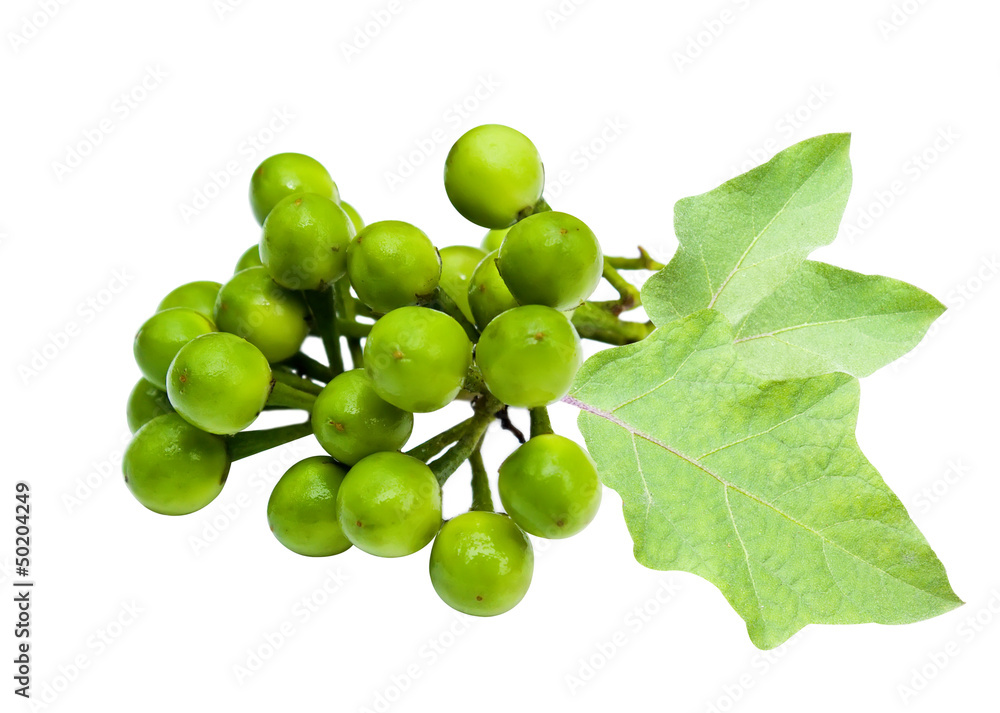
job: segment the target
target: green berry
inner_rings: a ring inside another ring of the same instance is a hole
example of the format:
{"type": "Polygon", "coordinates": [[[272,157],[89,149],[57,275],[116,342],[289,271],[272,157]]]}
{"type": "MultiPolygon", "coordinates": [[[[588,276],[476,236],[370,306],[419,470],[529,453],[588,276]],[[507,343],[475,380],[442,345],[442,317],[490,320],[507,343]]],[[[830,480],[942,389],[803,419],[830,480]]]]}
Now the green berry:
{"type": "Polygon", "coordinates": [[[496,262],[497,252],[495,251],[484,258],[475,269],[469,284],[468,300],[475,323],[482,330],[498,315],[519,305],[512,295],[501,277],[496,262]]]}
{"type": "Polygon", "coordinates": [[[371,379],[363,369],[355,369],[336,376],[317,397],[311,416],[314,434],[324,450],[339,461],[349,466],[374,453],[400,450],[409,439],[413,426],[413,415],[387,402],[377,395],[371,379]]]}
{"type": "Polygon", "coordinates": [[[498,489],[504,508],[518,526],[532,535],[553,539],[569,537],[583,530],[596,516],[601,502],[602,490],[596,467],[587,452],[572,440],[555,434],[547,434],[534,437],[518,448],[504,461],[499,470],[498,489]]]}
{"type": "Polygon", "coordinates": [[[135,336],[133,348],[135,359],[144,377],[159,389],[166,391],[166,375],[171,362],[179,350],[186,344],[198,336],[215,331],[216,327],[210,319],[192,309],[181,307],[174,307],[156,313],[142,325],[135,336]]]}
{"type": "Polygon", "coordinates": [[[410,412],[430,412],[443,407],[452,401],[460,392],[471,363],[472,345],[460,324],[452,317],[425,307],[404,307],[388,313],[374,324],[365,345],[364,356],[365,367],[379,396],[397,407],[410,412]]]}
{"type": "Polygon", "coordinates": [[[191,341],[180,350],[170,366],[167,379],[168,393],[172,405],[184,419],[206,432],[223,435],[235,434],[252,424],[263,409],[272,389],[272,375],[268,361],[257,348],[244,339],[228,333],[220,332],[204,335],[191,341]]]}
{"type": "Polygon", "coordinates": [[[444,524],[434,542],[430,559],[430,577],[435,590],[444,602],[458,611],[475,616],[494,616],[508,611],[521,601],[529,588],[533,571],[533,551],[529,539],[510,518],[502,514],[474,511],[457,516],[444,524]]]}
{"type": "Polygon", "coordinates": [[[337,498],[337,511],[340,524],[347,538],[362,551],[384,557],[398,557],[414,553],[424,547],[433,539],[441,524],[441,491],[434,474],[426,464],[415,458],[396,452],[382,452],[366,457],[351,468],[340,488],[337,498]]]}
{"type": "Polygon", "coordinates": [[[506,228],[533,210],[541,198],[544,185],[544,170],[540,155],[530,140],[518,131],[502,125],[483,125],[471,130],[458,139],[450,151],[445,163],[444,177],[446,192],[456,210],[471,222],[492,229],[506,228]]]}
{"type": "Polygon", "coordinates": [[[308,307],[300,294],[285,289],[275,283],[264,267],[245,269],[234,276],[221,288],[215,309],[216,322],[220,330],[242,337],[258,348],[270,362],[279,362],[289,358],[298,352],[310,330],[308,307]]]}
{"type": "Polygon", "coordinates": [[[253,267],[262,267],[263,263],[260,256],[260,247],[258,242],[251,246],[242,254],[237,263],[235,269],[234,274],[246,269],[253,267]]]}
{"type": "Polygon", "coordinates": [[[509,231],[509,227],[502,229],[497,229],[488,231],[482,240],[481,247],[484,252],[489,253],[494,252],[498,250],[504,238],[509,231]]]}
{"type": "Polygon", "coordinates": [[[193,310],[201,314],[210,320],[214,318],[214,307],[221,284],[213,281],[198,281],[181,285],[173,290],[162,300],[157,308],[157,312],[176,307],[185,307],[193,310]]]}
{"type": "Polygon", "coordinates": [[[365,223],[357,209],[347,202],[341,201],[340,206],[342,209],[348,216],[355,230],[355,234],[359,233],[366,227],[365,223]]]}
{"type": "Polygon", "coordinates": [[[356,232],[348,214],[334,201],[315,194],[302,193],[289,196],[276,204],[264,222],[259,250],[261,259],[275,283],[292,290],[320,290],[346,274],[347,248],[356,232]]]}
{"type": "Polygon", "coordinates": [[[550,211],[530,216],[511,228],[500,247],[498,258],[499,270],[512,294],[522,304],[539,304],[562,310],[574,309],[591,295],[599,283],[603,272],[603,255],[596,236],[582,221],[568,214],[550,211]]]}
{"type": "Polygon", "coordinates": [[[472,274],[476,267],[485,256],[484,252],[477,248],[466,246],[451,246],[440,249],[442,268],[440,287],[459,307],[466,319],[472,322],[473,318],[469,304],[468,290],[472,274]]]}
{"type": "Polygon", "coordinates": [[[167,515],[185,515],[199,510],[216,498],[224,486],[230,466],[225,439],[199,430],[174,412],[154,418],[137,431],[123,454],[123,470],[126,484],[138,501],[152,511],[167,515]]]}
{"type": "Polygon", "coordinates": [[[476,352],[476,362],[490,391],[505,404],[517,407],[538,407],[557,401],[568,393],[583,357],[580,339],[575,329],[565,315],[549,307],[530,305],[509,310],[493,319],[482,333],[476,352]]]}
{"type": "Polygon", "coordinates": [[[252,209],[258,223],[262,225],[270,212],[277,203],[288,196],[297,193],[314,193],[339,203],[339,190],[324,166],[311,157],[296,153],[282,153],[267,158],[256,168],[252,176],[250,186],[250,200],[252,209]]]}
{"type": "Polygon", "coordinates": [[[170,403],[166,393],[144,378],[139,380],[133,388],[128,398],[126,411],[128,427],[133,434],[149,421],[160,415],[173,412],[174,410],[170,403]]]}
{"type": "Polygon", "coordinates": [[[356,236],[349,246],[347,254],[349,279],[360,300],[379,313],[386,313],[394,309],[427,301],[438,286],[441,276],[441,258],[427,235],[413,225],[399,221],[381,221],[369,225],[356,236]]]}
{"type": "Polygon", "coordinates": [[[290,550],[304,556],[321,557],[339,554],[350,548],[352,544],[345,536],[336,516],[336,502],[338,491],[348,471],[331,458],[324,456],[314,456],[298,462],[285,472],[273,489],[267,504],[267,519],[272,532],[280,543],[290,550]]]}

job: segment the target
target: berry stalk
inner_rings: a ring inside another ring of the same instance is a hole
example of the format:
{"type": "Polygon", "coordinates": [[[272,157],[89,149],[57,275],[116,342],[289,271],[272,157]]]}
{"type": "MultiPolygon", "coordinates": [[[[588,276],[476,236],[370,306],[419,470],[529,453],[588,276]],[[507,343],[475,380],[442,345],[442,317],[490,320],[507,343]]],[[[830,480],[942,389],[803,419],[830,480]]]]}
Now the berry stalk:
{"type": "Polygon", "coordinates": [[[470,510],[474,511],[493,512],[494,508],[488,476],[481,453],[482,441],[470,456],[469,461],[472,471],[472,479],[471,484],[473,497],[470,510]]]}
{"type": "Polygon", "coordinates": [[[267,404],[273,406],[281,406],[289,408],[305,410],[311,412],[317,398],[315,394],[309,393],[300,389],[280,381],[275,380],[270,394],[267,400],[267,404]]]}
{"type": "Polygon", "coordinates": [[[344,367],[340,344],[339,326],[335,314],[335,301],[334,290],[328,289],[322,291],[306,290],[302,293],[308,305],[313,317],[315,327],[322,340],[330,368],[335,376],[343,372],[344,367]]]}
{"type": "Polygon", "coordinates": [[[294,441],[312,434],[312,423],[308,422],[273,428],[242,432],[226,438],[228,452],[231,461],[236,461],[294,441]]]}

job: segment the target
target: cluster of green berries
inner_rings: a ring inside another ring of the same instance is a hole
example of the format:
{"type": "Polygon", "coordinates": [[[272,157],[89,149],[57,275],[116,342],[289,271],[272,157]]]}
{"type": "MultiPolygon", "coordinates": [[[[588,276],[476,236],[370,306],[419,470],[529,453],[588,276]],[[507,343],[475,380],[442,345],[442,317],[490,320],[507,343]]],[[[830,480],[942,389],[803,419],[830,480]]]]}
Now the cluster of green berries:
{"type": "Polygon", "coordinates": [[[560,539],[581,531],[595,516],[602,496],[596,468],[583,447],[550,431],[544,407],[566,396],[582,360],[581,340],[570,318],[599,285],[605,261],[595,235],[579,218],[550,210],[542,198],[544,171],[537,149],[523,134],[502,125],[483,125],[463,135],[452,148],[445,165],[445,188],[454,207],[469,220],[489,230],[481,245],[436,248],[426,233],[407,222],[387,220],[366,225],[319,162],[297,153],[269,157],[252,173],[250,200],[261,236],[240,258],[228,283],[192,282],[170,292],[136,334],[133,351],[143,377],[129,396],[127,414],[133,437],[122,463],[127,487],[146,508],[169,515],[189,514],[209,504],[224,487],[233,460],[311,432],[327,455],[307,458],[293,465],[276,484],[266,507],[270,528],[280,543],[303,556],[331,556],[352,547],[383,557],[409,556],[431,543],[430,578],[442,600],[464,613],[487,616],[507,611],[523,598],[532,577],[533,557],[529,536],[560,539]],[[493,511],[488,479],[475,477],[485,430],[510,407],[532,409],[532,435],[500,465],[497,487],[505,514],[493,511]],[[405,454],[416,414],[438,411],[458,398],[472,402],[473,418],[405,454]],[[471,511],[442,521],[442,483],[466,459],[473,465],[474,505],[471,511]],[[306,424],[261,431],[246,430],[265,409],[302,409],[310,413],[306,424]],[[303,347],[310,335],[321,337],[330,365],[304,355],[303,347]],[[341,342],[345,339],[355,368],[344,369],[341,342]]]}

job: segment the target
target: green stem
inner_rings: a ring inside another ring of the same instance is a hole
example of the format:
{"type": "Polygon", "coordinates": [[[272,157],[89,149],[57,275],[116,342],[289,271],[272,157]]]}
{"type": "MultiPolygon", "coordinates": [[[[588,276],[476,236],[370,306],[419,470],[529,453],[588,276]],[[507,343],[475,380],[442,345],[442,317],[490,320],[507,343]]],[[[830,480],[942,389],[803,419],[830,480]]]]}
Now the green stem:
{"type": "Polygon", "coordinates": [[[285,407],[304,410],[311,411],[316,399],[316,395],[301,390],[280,381],[274,381],[271,393],[267,401],[268,405],[285,407]]]}
{"type": "Polygon", "coordinates": [[[296,424],[269,429],[242,432],[226,438],[228,451],[231,461],[236,461],[307,436],[313,433],[310,421],[305,423],[296,424]]]}
{"type": "Polygon", "coordinates": [[[337,328],[340,335],[352,339],[357,339],[366,338],[370,332],[373,325],[354,321],[350,321],[342,319],[337,319],[337,328]]]}
{"type": "Polygon", "coordinates": [[[481,453],[482,441],[468,459],[472,470],[472,500],[471,511],[493,512],[494,508],[488,475],[481,453]]]}
{"type": "Polygon", "coordinates": [[[604,258],[603,278],[619,293],[620,298],[617,302],[607,303],[597,303],[609,310],[616,316],[622,312],[641,306],[641,299],[639,289],[623,278],[612,264],[610,258],[604,258]]]}
{"type": "Polygon", "coordinates": [[[470,368],[463,383],[464,390],[473,393],[487,394],[488,391],[480,369],[474,363],[470,368]]]}
{"type": "Polygon", "coordinates": [[[334,375],[331,369],[325,365],[302,352],[300,352],[295,355],[283,363],[293,368],[300,374],[311,379],[327,383],[332,379],[334,375]]]}
{"type": "Polygon", "coordinates": [[[469,459],[482,439],[502,404],[492,396],[485,396],[478,400],[476,411],[467,430],[452,448],[447,451],[441,457],[429,464],[436,476],[439,484],[443,485],[462,463],[469,459]]]}
{"type": "Polygon", "coordinates": [[[613,267],[620,270],[642,270],[657,271],[663,269],[665,265],[652,259],[648,252],[640,246],[638,249],[640,254],[639,258],[607,257],[605,262],[609,262],[613,267]]]}
{"type": "Polygon", "coordinates": [[[338,330],[338,322],[335,315],[335,305],[334,290],[327,289],[322,291],[306,290],[302,292],[312,313],[315,328],[322,340],[330,368],[335,375],[343,372],[343,361],[340,349],[340,342],[338,330]]]}
{"type": "Polygon", "coordinates": [[[530,419],[530,437],[534,438],[538,436],[553,433],[550,418],[546,407],[543,406],[529,409],[530,419]]]}
{"type": "Polygon", "coordinates": [[[459,440],[466,432],[473,422],[473,417],[464,421],[435,436],[407,452],[406,454],[418,459],[425,461],[437,455],[448,446],[459,440]]]}
{"type": "Polygon", "coordinates": [[[574,311],[572,321],[581,337],[614,345],[623,345],[638,342],[650,335],[656,327],[650,322],[641,323],[621,320],[616,316],[596,303],[586,302],[574,311]]]}
{"type": "Polygon", "coordinates": [[[478,341],[480,335],[477,329],[465,316],[459,307],[449,295],[439,287],[434,292],[432,304],[440,310],[455,319],[462,326],[470,340],[474,342],[478,341]]]}
{"type": "Polygon", "coordinates": [[[316,395],[320,394],[323,389],[322,386],[311,381],[291,373],[280,370],[272,370],[272,376],[274,380],[308,393],[316,395]]]}
{"type": "MultiPolygon", "coordinates": [[[[335,284],[338,313],[346,322],[357,324],[357,301],[352,297],[350,284],[348,278],[344,277],[335,284]]],[[[368,334],[352,336],[344,325],[341,330],[345,333],[348,348],[353,368],[363,368],[363,351],[360,339],[368,334]]]]}

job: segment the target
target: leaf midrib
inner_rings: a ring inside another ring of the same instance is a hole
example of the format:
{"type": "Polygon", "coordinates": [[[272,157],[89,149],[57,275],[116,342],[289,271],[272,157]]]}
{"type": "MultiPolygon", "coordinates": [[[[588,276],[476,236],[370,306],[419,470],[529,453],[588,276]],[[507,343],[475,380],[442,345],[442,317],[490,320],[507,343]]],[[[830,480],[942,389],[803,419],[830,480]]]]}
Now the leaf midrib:
{"type": "MultiPolygon", "coordinates": [[[[565,396],[563,401],[585,412],[606,420],[622,428],[634,437],[642,438],[653,445],[663,449],[707,474],[725,487],[733,490],[780,515],[799,527],[811,533],[823,541],[842,551],[850,557],[866,564],[892,579],[913,589],[941,600],[940,595],[903,580],[825,536],[822,532],[814,529],[781,510],[777,506],[730,482],[701,463],[651,435],[632,426],[612,413],[590,405],[572,396],[565,396]]],[[[743,440],[749,440],[761,434],[755,434],[743,440]]],[[[747,557],[748,574],[752,577],[747,557]]],[[[736,526],[735,521],[732,517],[734,529],[736,526]]],[[[760,597],[755,589],[755,596],[760,597]]]]}
{"type": "MultiPolygon", "coordinates": [[[[812,179],[834,154],[832,152],[827,154],[820,163],[816,165],[796,188],[784,203],[761,230],[756,234],[730,273],[714,293],[707,307],[712,309],[722,293],[741,268],[742,264],[760,239],[784,212],[788,206],[812,179]]],[[[751,196],[756,199],[756,191],[751,196]]]]}
{"type": "Polygon", "coordinates": [[[770,332],[762,333],[745,337],[739,337],[734,339],[734,344],[737,344],[758,339],[773,337],[779,334],[799,329],[823,326],[834,324],[871,319],[917,314],[931,311],[927,309],[914,309],[885,313],[860,315],[841,319],[802,323],[774,330],[770,332]]]}

